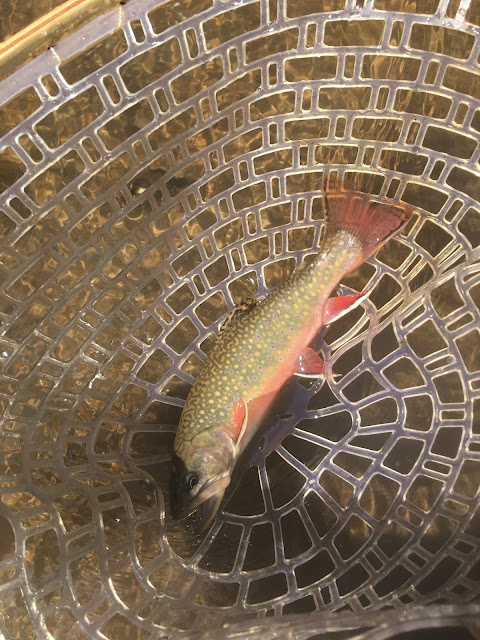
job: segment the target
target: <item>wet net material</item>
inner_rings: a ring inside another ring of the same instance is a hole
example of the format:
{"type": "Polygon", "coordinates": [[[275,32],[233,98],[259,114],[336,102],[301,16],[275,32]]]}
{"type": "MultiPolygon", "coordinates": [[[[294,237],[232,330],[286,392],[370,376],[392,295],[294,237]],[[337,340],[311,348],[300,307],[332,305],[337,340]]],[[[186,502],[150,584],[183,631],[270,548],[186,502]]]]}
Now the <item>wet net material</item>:
{"type": "Polygon", "coordinates": [[[480,589],[480,290],[479,53],[480,3],[476,0],[267,0],[239,3],[217,0],[132,0],[51,49],[0,85],[0,232],[3,237],[0,259],[1,374],[0,625],[6,638],[106,638],[233,637],[237,622],[244,637],[300,637],[384,638],[407,621],[412,629],[437,616],[441,627],[468,624],[470,637],[480,637],[475,615],[480,589]],[[164,529],[172,441],[184,401],[223,319],[243,298],[264,296],[316,251],[324,214],[321,187],[325,171],[333,171],[366,191],[413,206],[415,212],[407,227],[343,283],[344,290],[369,288],[372,294],[358,308],[325,330],[316,345],[338,375],[316,384],[293,378],[270,413],[265,433],[247,461],[248,468],[206,538],[193,541],[189,528],[164,529]],[[285,614],[304,614],[291,623],[285,614]]]}

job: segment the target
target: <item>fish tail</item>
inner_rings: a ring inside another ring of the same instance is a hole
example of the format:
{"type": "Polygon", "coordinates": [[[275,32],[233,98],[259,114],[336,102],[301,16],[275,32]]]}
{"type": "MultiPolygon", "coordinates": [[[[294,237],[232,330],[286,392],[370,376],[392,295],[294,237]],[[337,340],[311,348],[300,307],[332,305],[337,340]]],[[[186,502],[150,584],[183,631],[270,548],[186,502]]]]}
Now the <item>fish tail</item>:
{"type": "Polygon", "coordinates": [[[360,249],[355,261],[355,266],[359,265],[375,252],[377,248],[398,231],[409,219],[413,212],[412,208],[403,205],[376,201],[374,196],[358,191],[349,189],[342,183],[332,184],[332,181],[327,179],[324,183],[324,195],[326,203],[326,217],[324,243],[330,243],[343,232],[354,238],[360,249]]]}

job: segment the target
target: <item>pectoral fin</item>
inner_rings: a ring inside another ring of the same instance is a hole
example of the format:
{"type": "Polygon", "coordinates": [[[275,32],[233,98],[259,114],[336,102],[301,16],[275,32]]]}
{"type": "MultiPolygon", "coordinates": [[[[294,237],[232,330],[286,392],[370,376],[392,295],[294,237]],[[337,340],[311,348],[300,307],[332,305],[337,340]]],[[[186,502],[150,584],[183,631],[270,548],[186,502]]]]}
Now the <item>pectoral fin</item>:
{"type": "Polygon", "coordinates": [[[297,359],[295,370],[295,375],[306,377],[312,377],[317,378],[322,377],[325,373],[326,368],[323,360],[314,350],[307,346],[300,354],[297,359]]]}
{"type": "Polygon", "coordinates": [[[246,428],[247,423],[248,419],[248,411],[247,406],[244,399],[241,398],[235,402],[233,409],[233,436],[236,447],[240,443],[246,428]]]}
{"type": "Polygon", "coordinates": [[[349,295],[332,297],[328,299],[325,312],[324,323],[326,325],[338,319],[356,307],[367,297],[369,292],[356,292],[355,294],[349,295]]]}

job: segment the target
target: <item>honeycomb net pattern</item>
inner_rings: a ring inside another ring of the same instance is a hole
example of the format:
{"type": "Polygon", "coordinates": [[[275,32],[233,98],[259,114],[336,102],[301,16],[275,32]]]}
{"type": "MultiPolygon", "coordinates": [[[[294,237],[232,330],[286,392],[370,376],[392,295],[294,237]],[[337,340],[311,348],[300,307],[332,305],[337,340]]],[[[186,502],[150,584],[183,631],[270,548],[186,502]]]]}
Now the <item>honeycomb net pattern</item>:
{"type": "Polygon", "coordinates": [[[0,86],[0,232],[3,238],[0,257],[1,373],[0,617],[6,637],[97,638],[163,638],[272,615],[340,611],[357,614],[410,605],[475,603],[480,593],[480,292],[479,53],[480,2],[432,0],[257,0],[252,2],[132,0],[48,51],[0,86]],[[412,205],[415,212],[407,227],[371,260],[342,281],[345,288],[372,290],[363,305],[327,328],[316,345],[340,375],[315,384],[291,380],[269,416],[269,428],[251,456],[249,467],[207,537],[193,545],[188,529],[165,531],[166,494],[173,437],[184,401],[224,317],[241,299],[266,295],[316,251],[324,215],[320,186],[326,171],[335,171],[366,191],[412,205]]]}

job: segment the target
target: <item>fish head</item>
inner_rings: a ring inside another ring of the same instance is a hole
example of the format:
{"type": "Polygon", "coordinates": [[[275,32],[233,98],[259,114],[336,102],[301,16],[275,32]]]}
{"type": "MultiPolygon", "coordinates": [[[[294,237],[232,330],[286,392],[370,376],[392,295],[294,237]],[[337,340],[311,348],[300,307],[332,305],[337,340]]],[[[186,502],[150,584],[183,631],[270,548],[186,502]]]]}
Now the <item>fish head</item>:
{"type": "Polygon", "coordinates": [[[221,427],[202,430],[188,443],[174,450],[170,478],[170,508],[173,520],[181,520],[196,511],[201,524],[201,530],[205,530],[213,520],[218,510],[226,489],[230,482],[231,476],[235,463],[234,447],[231,439],[221,427]]]}

